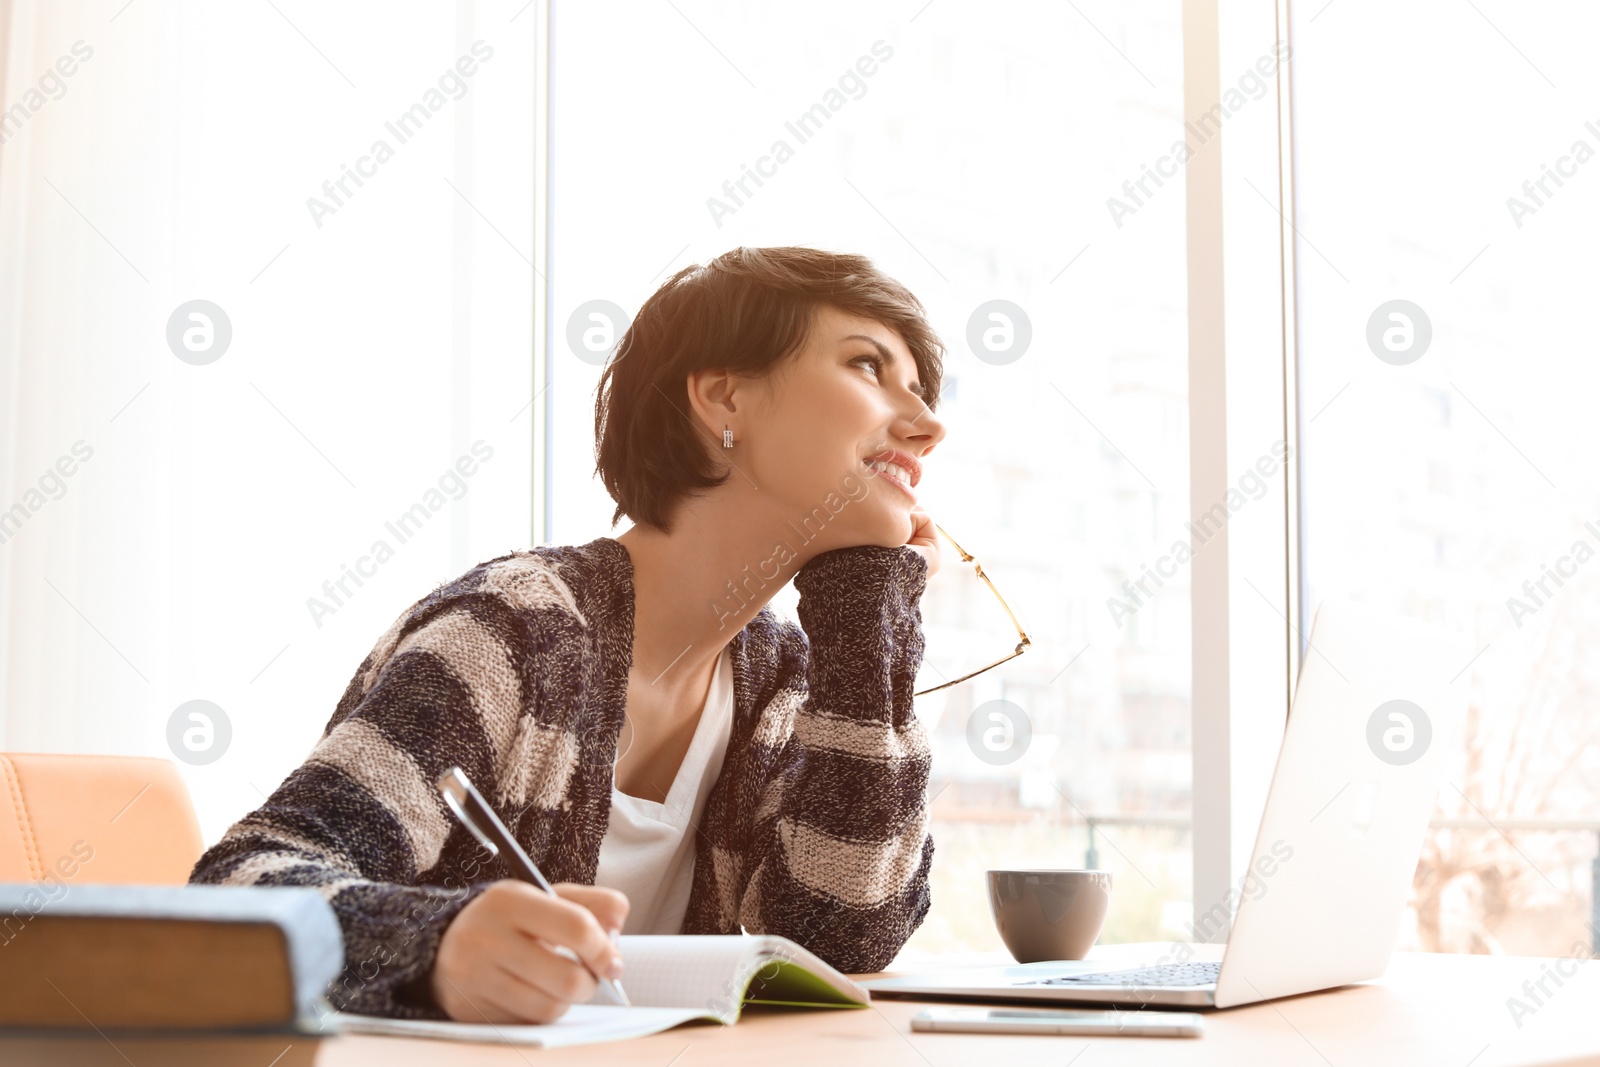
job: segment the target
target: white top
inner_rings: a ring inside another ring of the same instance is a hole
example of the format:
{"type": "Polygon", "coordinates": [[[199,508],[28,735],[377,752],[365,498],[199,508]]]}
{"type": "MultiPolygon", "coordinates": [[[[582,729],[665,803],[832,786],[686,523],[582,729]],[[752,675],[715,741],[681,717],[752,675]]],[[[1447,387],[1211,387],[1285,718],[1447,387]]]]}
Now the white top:
{"type": "Polygon", "coordinates": [[[595,884],[623,891],[630,903],[623,934],[679,934],[686,914],[693,876],[698,822],[708,796],[720,773],[731,732],[734,705],[731,655],[726,647],[719,659],[692,741],[663,804],[620,792],[613,783],[609,821],[600,848],[595,884]]]}

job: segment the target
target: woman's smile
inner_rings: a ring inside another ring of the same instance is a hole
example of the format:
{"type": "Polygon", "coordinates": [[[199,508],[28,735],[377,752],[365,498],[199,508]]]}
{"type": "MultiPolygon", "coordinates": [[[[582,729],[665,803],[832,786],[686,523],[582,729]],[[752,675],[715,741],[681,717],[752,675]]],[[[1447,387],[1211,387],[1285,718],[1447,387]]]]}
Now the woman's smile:
{"type": "Polygon", "coordinates": [[[907,453],[897,450],[886,450],[867,458],[864,465],[870,477],[877,477],[893,485],[913,502],[918,500],[913,488],[920,480],[921,470],[919,462],[907,453]]]}

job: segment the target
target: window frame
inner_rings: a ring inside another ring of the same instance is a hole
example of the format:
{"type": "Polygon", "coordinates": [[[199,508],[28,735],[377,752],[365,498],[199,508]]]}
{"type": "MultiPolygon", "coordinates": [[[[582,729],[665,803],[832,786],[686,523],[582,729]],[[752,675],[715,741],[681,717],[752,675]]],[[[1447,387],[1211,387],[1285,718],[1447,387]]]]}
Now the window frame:
{"type": "Polygon", "coordinates": [[[1259,504],[1243,506],[1213,539],[1220,550],[1195,551],[1191,607],[1193,929],[1203,941],[1226,941],[1232,924],[1199,921],[1216,903],[1226,902],[1248,866],[1288,717],[1304,632],[1304,607],[1299,566],[1299,428],[1296,393],[1292,155],[1288,0],[1219,10],[1218,0],[1183,0],[1185,119],[1192,124],[1223,98],[1223,77],[1262,54],[1262,43],[1287,42],[1289,53],[1272,74],[1269,110],[1240,109],[1186,165],[1190,358],[1191,516],[1194,520],[1224,498],[1236,473],[1248,467],[1266,441],[1284,441],[1289,454],[1259,504]]]}

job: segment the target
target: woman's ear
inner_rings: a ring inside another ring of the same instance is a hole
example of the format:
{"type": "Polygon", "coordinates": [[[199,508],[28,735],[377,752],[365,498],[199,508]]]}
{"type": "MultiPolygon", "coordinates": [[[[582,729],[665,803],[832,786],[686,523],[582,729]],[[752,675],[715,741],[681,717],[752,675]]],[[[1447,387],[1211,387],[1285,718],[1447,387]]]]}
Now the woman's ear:
{"type": "Polygon", "coordinates": [[[748,405],[742,405],[745,381],[725,369],[703,368],[690,373],[686,379],[686,394],[691,409],[684,414],[692,420],[705,437],[720,448],[725,427],[732,429],[736,440],[743,439],[743,428],[739,421],[748,405]]]}

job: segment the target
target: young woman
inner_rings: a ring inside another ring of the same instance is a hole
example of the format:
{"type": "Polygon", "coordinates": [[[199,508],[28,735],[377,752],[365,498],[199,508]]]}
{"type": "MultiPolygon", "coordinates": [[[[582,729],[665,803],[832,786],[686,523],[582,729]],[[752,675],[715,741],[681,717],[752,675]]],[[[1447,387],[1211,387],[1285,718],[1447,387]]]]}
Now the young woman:
{"type": "Polygon", "coordinates": [[[597,473],[632,527],[616,538],[520,551],[482,563],[403,611],[356,671],[315,748],[259,809],[240,820],[195,865],[193,883],[316,886],[331,903],[344,932],[345,972],[327,996],[335,1008],[368,1014],[500,1022],[547,1022],[595,994],[593,973],[622,977],[612,937],[625,933],[771,933],[789,937],[847,973],[882,969],[929,910],[928,740],[913,712],[912,687],[924,650],[918,599],[941,560],[935,529],[913,494],[924,461],[946,432],[935,416],[944,350],[915,297],[860,256],[784,247],[738,249],[676,274],[644,304],[602,375],[595,408],[597,473]],[[453,764],[465,771],[558,891],[553,897],[517,880],[449,815],[434,783],[453,764]],[[765,606],[792,577],[800,594],[797,627],[765,606]],[[566,946],[586,967],[551,950],[566,946]]]}

